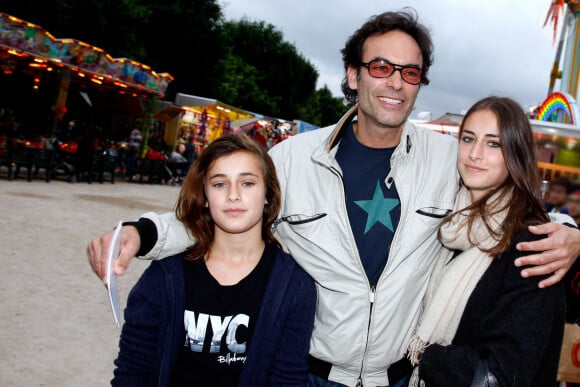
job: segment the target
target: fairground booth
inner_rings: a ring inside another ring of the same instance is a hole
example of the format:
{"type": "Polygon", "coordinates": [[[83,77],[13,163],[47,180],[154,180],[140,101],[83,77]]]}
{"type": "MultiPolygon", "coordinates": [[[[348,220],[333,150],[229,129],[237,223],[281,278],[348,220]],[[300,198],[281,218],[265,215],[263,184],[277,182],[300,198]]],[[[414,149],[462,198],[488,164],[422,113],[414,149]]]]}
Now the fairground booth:
{"type": "Polygon", "coordinates": [[[167,106],[154,115],[154,119],[165,121],[165,138],[168,144],[173,145],[182,142],[194,141],[197,153],[201,151],[212,141],[226,134],[238,131],[244,131],[256,141],[264,146],[269,146],[284,139],[289,135],[292,128],[292,124],[282,119],[269,117],[232,106],[215,99],[181,93],[177,93],[174,104],[167,106]]]}

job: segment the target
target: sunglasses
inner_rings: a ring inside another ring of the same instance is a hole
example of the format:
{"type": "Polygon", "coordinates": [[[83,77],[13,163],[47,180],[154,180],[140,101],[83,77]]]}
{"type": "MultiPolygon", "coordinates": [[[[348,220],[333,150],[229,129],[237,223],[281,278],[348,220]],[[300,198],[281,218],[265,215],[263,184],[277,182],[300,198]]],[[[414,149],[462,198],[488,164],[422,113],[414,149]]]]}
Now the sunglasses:
{"type": "Polygon", "coordinates": [[[361,62],[359,66],[366,67],[371,77],[378,78],[386,78],[391,76],[395,71],[399,71],[403,80],[404,81],[409,84],[414,85],[421,83],[422,79],[422,69],[416,66],[403,66],[394,64],[384,59],[375,59],[368,62],[361,62]]]}

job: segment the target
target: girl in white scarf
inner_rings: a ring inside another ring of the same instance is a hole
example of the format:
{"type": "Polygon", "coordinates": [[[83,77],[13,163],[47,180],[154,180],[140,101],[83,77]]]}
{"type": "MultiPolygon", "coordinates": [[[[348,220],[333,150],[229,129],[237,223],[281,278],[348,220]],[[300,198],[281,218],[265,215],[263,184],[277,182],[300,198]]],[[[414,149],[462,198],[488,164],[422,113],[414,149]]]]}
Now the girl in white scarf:
{"type": "MultiPolygon", "coordinates": [[[[436,265],[425,297],[422,317],[409,344],[409,358],[416,367],[410,382],[410,387],[437,385],[421,373],[421,356],[433,344],[451,347],[465,310],[474,290],[494,260],[500,259],[515,238],[531,224],[539,224],[547,220],[539,195],[540,189],[540,180],[537,172],[534,141],[529,122],[519,105],[508,98],[488,97],[476,103],[467,113],[461,126],[459,134],[458,169],[462,179],[462,187],[457,197],[454,211],[442,224],[439,237],[445,247],[436,265]]],[[[528,370],[533,377],[519,380],[520,375],[510,375],[501,369],[495,371],[503,386],[510,385],[516,386],[535,385],[544,376],[534,377],[535,369],[528,370]]],[[[457,369],[457,373],[466,381],[465,374],[473,375],[474,363],[470,370],[457,369]]],[[[517,347],[519,343],[507,333],[504,339],[517,347]]],[[[459,380],[447,380],[445,385],[459,387],[459,380]]],[[[472,345],[478,348],[485,347],[485,342],[472,345]]],[[[495,359],[491,367],[493,372],[493,364],[500,364],[502,359],[495,359]]],[[[538,313],[537,319],[552,318],[538,313]]],[[[556,369],[550,369],[546,372],[555,374],[556,369]]],[[[518,349],[525,350],[523,343],[518,349]]],[[[521,330],[527,327],[515,327],[521,330]]]]}

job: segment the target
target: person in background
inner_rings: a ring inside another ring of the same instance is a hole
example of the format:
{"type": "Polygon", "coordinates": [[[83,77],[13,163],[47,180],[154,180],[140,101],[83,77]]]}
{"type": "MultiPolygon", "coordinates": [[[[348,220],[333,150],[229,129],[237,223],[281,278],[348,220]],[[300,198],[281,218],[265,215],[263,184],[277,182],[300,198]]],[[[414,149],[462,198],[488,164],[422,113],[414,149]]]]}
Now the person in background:
{"type": "Polygon", "coordinates": [[[568,209],[568,215],[572,217],[577,225],[580,226],[580,186],[575,186],[571,189],[571,193],[568,196],[566,204],[566,208],[568,209]]]}
{"type": "Polygon", "coordinates": [[[157,161],[166,161],[166,156],[159,150],[155,147],[150,147],[147,151],[144,158],[148,160],[157,161]]]}
{"type": "Polygon", "coordinates": [[[202,154],[188,174],[181,189],[176,208],[176,216],[197,240],[196,245],[186,252],[151,264],[129,294],[112,386],[246,386],[253,387],[279,385],[298,386],[306,384],[309,342],[313,324],[316,301],[316,289],[313,281],[278,244],[270,229],[280,208],[280,189],[273,163],[264,150],[244,134],[223,137],[212,143],[202,154]]]}
{"type": "Polygon", "coordinates": [[[178,144],[174,149],[170,155],[168,159],[168,166],[171,172],[172,176],[172,181],[180,184],[183,180],[187,173],[189,168],[188,160],[186,159],[184,155],[186,148],[186,144],[178,144]]]}
{"type": "Polygon", "coordinates": [[[189,170],[193,164],[197,156],[195,145],[194,137],[190,134],[187,138],[187,141],[185,145],[185,150],[182,155],[186,158],[188,166],[187,165],[187,170],[189,170]]]}
{"type": "MultiPolygon", "coordinates": [[[[352,108],[334,125],[301,134],[281,142],[270,150],[280,181],[283,200],[281,212],[275,223],[277,235],[294,258],[315,280],[318,293],[317,309],[310,347],[309,386],[406,386],[412,368],[405,355],[407,345],[417,321],[430,274],[442,247],[436,235],[441,220],[452,210],[458,188],[456,165],[457,144],[452,137],[417,127],[408,121],[421,86],[429,84],[428,75],[433,60],[431,36],[410,8],[399,12],[386,12],[372,17],[348,38],[342,53],[345,72],[342,89],[352,108]]],[[[120,275],[135,255],[154,259],[174,254],[196,244],[173,214],[146,213],[138,222],[123,226],[121,254],[114,269],[120,275]]],[[[550,238],[522,245],[518,247],[545,252],[521,258],[516,265],[543,264],[536,267],[526,267],[522,275],[554,274],[540,284],[547,286],[560,280],[580,252],[580,231],[550,222],[532,229],[537,234],[551,234],[550,238]]],[[[94,272],[102,279],[111,232],[89,242],[87,254],[94,272]]]]}
{"type": "Polygon", "coordinates": [[[564,177],[559,177],[552,180],[549,185],[548,196],[548,200],[545,206],[548,212],[553,213],[560,213],[567,214],[568,210],[566,207],[566,203],[568,196],[570,192],[571,184],[570,180],[564,177]]]}
{"type": "Polygon", "coordinates": [[[77,181],[86,181],[90,184],[93,179],[93,165],[95,157],[95,152],[98,146],[98,142],[94,128],[90,125],[82,122],[79,126],[80,135],[78,139],[78,146],[75,159],[75,175],[77,181]]]}
{"type": "Polygon", "coordinates": [[[443,222],[439,231],[439,238],[445,247],[438,259],[424,301],[424,312],[409,345],[409,356],[414,364],[418,364],[409,386],[442,387],[452,386],[457,387],[482,386],[473,379],[477,368],[485,363],[497,386],[509,387],[548,386],[555,380],[563,334],[565,303],[562,282],[547,289],[538,288],[538,282],[545,277],[523,278],[513,262],[524,254],[516,249],[517,243],[542,239],[528,231],[528,226],[543,224],[549,220],[540,197],[540,180],[538,171],[533,135],[527,116],[516,102],[508,98],[488,97],[477,102],[469,109],[460,127],[457,166],[462,181],[453,211],[443,222]]]}
{"type": "Polygon", "coordinates": [[[248,133],[249,136],[255,141],[259,144],[267,149],[266,138],[264,135],[260,125],[256,122],[253,127],[248,133]]]}
{"type": "Polygon", "coordinates": [[[151,135],[147,143],[148,147],[154,149],[159,152],[163,154],[167,153],[168,151],[168,147],[163,134],[159,131],[158,133],[151,135]]]}
{"type": "Polygon", "coordinates": [[[141,131],[137,128],[133,128],[130,133],[125,156],[125,164],[126,172],[125,176],[126,180],[131,181],[133,176],[136,172],[136,167],[137,159],[141,156],[139,153],[141,149],[142,136],[141,131]]]}

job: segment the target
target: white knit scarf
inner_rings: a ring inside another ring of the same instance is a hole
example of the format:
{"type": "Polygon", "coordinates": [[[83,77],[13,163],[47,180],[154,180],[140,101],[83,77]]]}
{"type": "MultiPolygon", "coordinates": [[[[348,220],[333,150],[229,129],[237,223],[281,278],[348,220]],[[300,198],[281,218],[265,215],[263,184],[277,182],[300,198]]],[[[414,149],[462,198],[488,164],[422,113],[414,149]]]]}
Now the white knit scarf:
{"type": "MultiPolygon", "coordinates": [[[[460,212],[454,215],[451,221],[444,224],[441,229],[441,241],[445,247],[437,259],[423,302],[423,313],[408,346],[408,356],[412,364],[417,366],[421,354],[429,344],[449,345],[454,337],[467,302],[473,290],[493,260],[487,253],[482,252],[477,246],[487,249],[495,246],[498,241],[491,236],[481,219],[475,219],[471,229],[471,235],[467,236],[467,220],[466,213],[460,212]],[[452,259],[454,250],[459,250],[464,252],[452,259]]],[[[454,213],[472,204],[468,190],[464,187],[459,191],[454,208],[454,213]]],[[[499,231],[506,214],[506,210],[490,218],[488,222],[494,231],[499,231]]],[[[415,367],[409,386],[414,387],[423,385],[418,376],[418,367],[415,367]]],[[[501,209],[505,201],[498,203],[497,196],[492,196],[488,202],[493,207],[499,204],[501,209]]]]}

